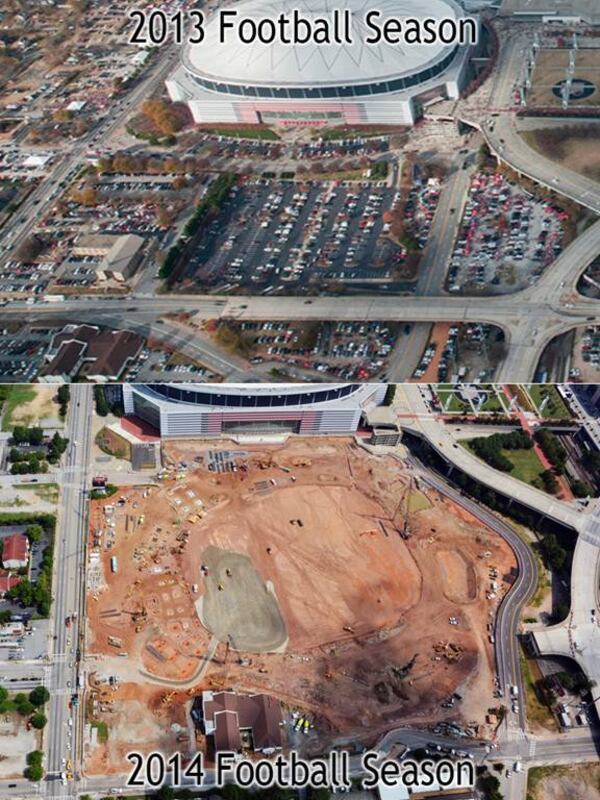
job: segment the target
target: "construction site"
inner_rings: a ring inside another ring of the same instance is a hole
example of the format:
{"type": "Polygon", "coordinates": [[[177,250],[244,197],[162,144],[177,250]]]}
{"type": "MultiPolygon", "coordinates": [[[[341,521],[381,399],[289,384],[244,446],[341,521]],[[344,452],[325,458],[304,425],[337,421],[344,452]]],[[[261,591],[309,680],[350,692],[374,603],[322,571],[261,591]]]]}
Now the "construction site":
{"type": "Polygon", "coordinates": [[[265,693],[280,700],[289,723],[299,712],[312,721],[302,746],[315,752],[347,735],[367,740],[401,723],[422,724],[446,719],[478,733],[486,732],[485,715],[494,705],[494,660],[492,626],[496,610],[514,575],[516,559],[504,541],[456,505],[419,483],[408,465],[394,454],[375,455],[351,439],[293,439],[284,444],[177,443],[163,446],[163,469],[148,486],[122,489],[108,499],[91,501],[88,580],[86,771],[90,774],[125,771],[127,751],[195,752],[207,745],[189,718],[193,699],[205,689],[265,693]]]}

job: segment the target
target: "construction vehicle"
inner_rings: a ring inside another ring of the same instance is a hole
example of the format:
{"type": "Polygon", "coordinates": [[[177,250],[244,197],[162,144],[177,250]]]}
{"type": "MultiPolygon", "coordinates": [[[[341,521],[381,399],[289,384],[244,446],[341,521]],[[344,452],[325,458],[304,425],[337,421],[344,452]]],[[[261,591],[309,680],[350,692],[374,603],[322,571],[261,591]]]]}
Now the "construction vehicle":
{"type": "Polygon", "coordinates": [[[167,706],[167,707],[171,705],[174,695],[175,697],[175,692],[171,691],[161,697],[161,705],[167,706]]]}
{"type": "Polygon", "coordinates": [[[297,457],[291,460],[294,467],[307,467],[312,465],[312,460],[308,458],[302,457],[297,457]]]}

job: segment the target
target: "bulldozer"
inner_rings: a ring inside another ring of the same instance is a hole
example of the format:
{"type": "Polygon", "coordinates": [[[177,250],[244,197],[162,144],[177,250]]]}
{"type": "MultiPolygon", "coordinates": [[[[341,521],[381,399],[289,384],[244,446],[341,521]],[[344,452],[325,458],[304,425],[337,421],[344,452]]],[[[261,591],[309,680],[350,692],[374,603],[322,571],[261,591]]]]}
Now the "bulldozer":
{"type": "Polygon", "coordinates": [[[293,466],[298,467],[307,467],[312,466],[312,460],[308,458],[304,457],[297,457],[292,459],[293,466]]]}

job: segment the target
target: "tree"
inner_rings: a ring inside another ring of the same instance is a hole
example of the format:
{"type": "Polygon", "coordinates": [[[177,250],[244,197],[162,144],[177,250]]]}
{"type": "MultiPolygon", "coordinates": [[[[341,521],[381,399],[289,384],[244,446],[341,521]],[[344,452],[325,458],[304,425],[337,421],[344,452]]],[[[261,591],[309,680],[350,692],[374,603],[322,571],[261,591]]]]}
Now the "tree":
{"type": "Polygon", "coordinates": [[[244,800],[249,797],[249,792],[245,789],[241,787],[231,784],[224,787],[221,791],[221,795],[224,800],[244,800]]]}
{"type": "Polygon", "coordinates": [[[557,494],[560,488],[559,484],[552,470],[544,470],[540,476],[542,480],[545,491],[553,495],[557,494]]]}
{"type": "Polygon", "coordinates": [[[24,444],[28,442],[28,431],[26,427],[21,425],[13,427],[12,437],[15,444],[24,444]]]}
{"type": "Polygon", "coordinates": [[[142,106],[142,112],[153,125],[158,132],[166,136],[172,135],[178,132],[183,126],[183,122],[177,112],[177,107],[163,100],[156,99],[145,101],[142,106]]]}
{"type": "Polygon", "coordinates": [[[37,782],[42,780],[44,776],[44,772],[42,766],[35,765],[31,765],[26,767],[24,771],[24,776],[32,782],[37,782]]]}
{"type": "Polygon", "coordinates": [[[34,709],[34,705],[30,702],[26,695],[22,693],[18,693],[15,698],[14,701],[16,709],[21,716],[28,716],[33,713],[34,709]]]}
{"type": "Polygon", "coordinates": [[[579,479],[575,479],[571,481],[571,487],[573,492],[575,496],[581,498],[590,497],[594,495],[594,491],[590,484],[585,481],[579,479]]]}
{"type": "Polygon", "coordinates": [[[27,764],[24,774],[27,779],[33,782],[42,780],[44,773],[42,763],[43,755],[41,751],[33,751],[28,753],[26,758],[27,764]]]}
{"type": "Polygon", "coordinates": [[[175,796],[175,791],[172,787],[167,785],[163,785],[158,791],[155,796],[159,800],[174,800],[175,796]]]}
{"type": "Polygon", "coordinates": [[[173,190],[177,191],[181,190],[187,186],[187,179],[183,176],[178,176],[173,179],[172,186],[173,190]]]}
{"type": "Polygon", "coordinates": [[[564,473],[564,467],[567,457],[567,452],[554,433],[541,427],[539,430],[535,432],[534,436],[546,456],[552,464],[558,474],[564,473]]]}
{"type": "Polygon", "coordinates": [[[48,448],[48,461],[53,464],[55,464],[59,462],[62,455],[66,450],[69,440],[60,436],[59,432],[55,432],[48,448]]]}
{"type": "Polygon", "coordinates": [[[20,246],[17,251],[16,255],[19,260],[25,262],[32,262],[38,257],[44,248],[44,241],[34,234],[31,234],[20,246]]]}
{"type": "Polygon", "coordinates": [[[565,566],[567,555],[566,551],[561,546],[555,534],[547,534],[544,538],[541,544],[541,548],[547,564],[549,568],[556,572],[561,572],[565,566]]]}
{"type": "Polygon", "coordinates": [[[9,589],[6,595],[10,600],[19,600],[25,607],[33,605],[33,586],[29,580],[24,580],[15,586],[9,589]]]}
{"type": "Polygon", "coordinates": [[[0,613],[0,624],[4,625],[10,622],[12,618],[12,614],[10,610],[1,610],[0,613]]]}
{"type": "Polygon", "coordinates": [[[28,440],[30,445],[35,446],[39,446],[43,443],[44,437],[44,433],[42,428],[38,427],[33,427],[28,429],[28,440]]]}
{"type": "Polygon", "coordinates": [[[107,403],[103,388],[103,387],[97,384],[94,388],[94,395],[96,411],[97,414],[104,417],[108,415],[110,410],[108,403],[107,403]]]}
{"type": "Polygon", "coordinates": [[[64,384],[59,387],[57,394],[57,399],[59,406],[59,412],[62,418],[65,416],[68,408],[68,404],[70,399],[70,388],[68,384],[64,384]]]}
{"type": "Polygon", "coordinates": [[[31,543],[36,543],[40,541],[42,537],[43,533],[43,529],[41,525],[37,524],[32,524],[26,527],[25,533],[31,543]]]}
{"type": "Polygon", "coordinates": [[[42,686],[38,686],[33,689],[29,694],[29,699],[32,704],[37,707],[42,706],[49,701],[50,697],[49,691],[46,687],[42,686]]]}
{"type": "Polygon", "coordinates": [[[493,775],[486,770],[484,774],[479,777],[477,781],[477,786],[482,793],[485,800],[502,800],[503,796],[500,791],[500,782],[497,777],[493,775]]]}
{"type": "Polygon", "coordinates": [[[46,716],[42,712],[38,712],[33,715],[31,719],[31,723],[33,727],[39,730],[43,729],[46,725],[48,720],[46,716]]]}

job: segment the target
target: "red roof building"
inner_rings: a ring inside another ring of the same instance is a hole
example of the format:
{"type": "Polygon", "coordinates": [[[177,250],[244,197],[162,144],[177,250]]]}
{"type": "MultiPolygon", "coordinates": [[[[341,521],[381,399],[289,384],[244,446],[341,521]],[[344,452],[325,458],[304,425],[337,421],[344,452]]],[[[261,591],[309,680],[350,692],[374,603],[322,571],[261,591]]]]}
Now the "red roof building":
{"type": "Polygon", "coordinates": [[[5,569],[18,569],[27,566],[29,558],[29,543],[27,538],[24,534],[18,533],[6,537],[2,542],[2,564],[5,569]]]}
{"type": "Polygon", "coordinates": [[[15,586],[22,580],[21,577],[13,575],[8,575],[0,575],[0,597],[4,597],[7,592],[15,586]]]}

